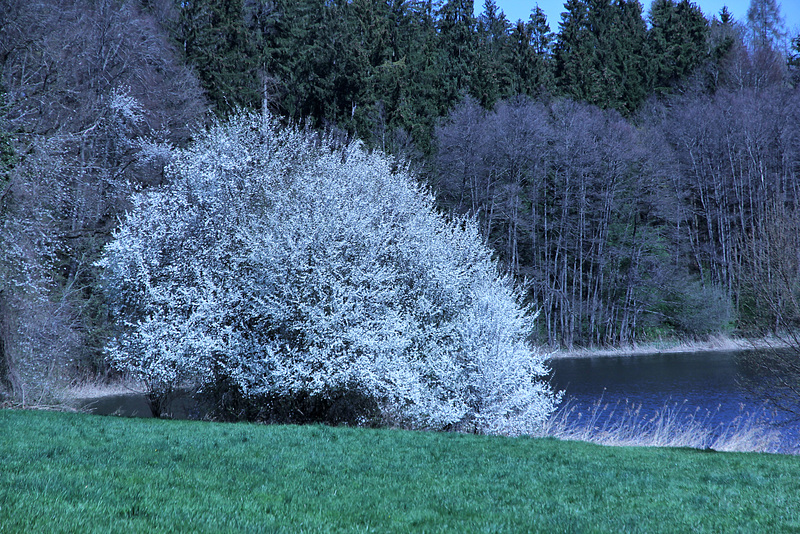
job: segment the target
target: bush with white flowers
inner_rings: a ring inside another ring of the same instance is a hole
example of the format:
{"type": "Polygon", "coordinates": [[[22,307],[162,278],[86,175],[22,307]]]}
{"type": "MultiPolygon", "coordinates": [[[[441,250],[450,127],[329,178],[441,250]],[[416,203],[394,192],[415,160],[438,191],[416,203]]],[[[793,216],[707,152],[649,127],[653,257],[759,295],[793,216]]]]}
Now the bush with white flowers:
{"type": "Polygon", "coordinates": [[[112,364],[144,381],[155,395],[185,384],[212,389],[220,379],[232,384],[244,398],[324,396],[348,390],[373,401],[387,419],[416,428],[457,428],[489,433],[516,434],[534,432],[559,400],[542,377],[547,373],[542,356],[526,342],[532,320],[509,280],[499,273],[472,220],[449,221],[435,210],[433,198],[388,156],[364,150],[358,143],[338,145],[329,139],[278,125],[271,118],[244,114],[214,128],[188,149],[176,152],[167,186],[135,195],[130,213],[104,252],[105,290],[121,331],[106,349],[112,364]]]}

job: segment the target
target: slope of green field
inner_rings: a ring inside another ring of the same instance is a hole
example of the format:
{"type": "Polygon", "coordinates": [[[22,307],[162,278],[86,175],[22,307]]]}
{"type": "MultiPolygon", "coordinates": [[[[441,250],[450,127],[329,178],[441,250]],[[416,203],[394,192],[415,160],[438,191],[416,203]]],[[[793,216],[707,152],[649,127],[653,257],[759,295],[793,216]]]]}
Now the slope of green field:
{"type": "Polygon", "coordinates": [[[275,426],[119,418],[48,412],[0,410],[0,532],[586,532],[800,532],[800,457],[751,453],[716,453],[684,449],[616,448],[556,440],[310,426],[275,426]]]}

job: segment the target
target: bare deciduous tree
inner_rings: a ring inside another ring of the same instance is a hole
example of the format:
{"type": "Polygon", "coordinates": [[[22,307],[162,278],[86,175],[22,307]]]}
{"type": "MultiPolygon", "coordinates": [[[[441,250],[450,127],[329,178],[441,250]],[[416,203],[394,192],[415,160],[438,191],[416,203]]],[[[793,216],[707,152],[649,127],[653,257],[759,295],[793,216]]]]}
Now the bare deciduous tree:
{"type": "Polygon", "coordinates": [[[8,173],[9,182],[2,199],[2,250],[19,250],[20,254],[8,256],[0,290],[6,370],[17,398],[36,381],[31,374],[24,379],[18,370],[29,363],[43,369],[64,358],[90,367],[100,365],[99,353],[102,343],[103,309],[94,289],[96,270],[92,264],[126,206],[130,188],[147,187],[162,181],[168,146],[184,142],[205,110],[199,87],[191,72],[180,64],[164,32],[153,17],[141,10],[138,2],[48,0],[40,2],[7,1],[0,4],[0,71],[5,92],[4,125],[12,138],[18,161],[8,173]],[[30,276],[31,290],[12,282],[17,272],[30,276]],[[26,236],[47,235],[46,247],[36,245],[26,236]]]}

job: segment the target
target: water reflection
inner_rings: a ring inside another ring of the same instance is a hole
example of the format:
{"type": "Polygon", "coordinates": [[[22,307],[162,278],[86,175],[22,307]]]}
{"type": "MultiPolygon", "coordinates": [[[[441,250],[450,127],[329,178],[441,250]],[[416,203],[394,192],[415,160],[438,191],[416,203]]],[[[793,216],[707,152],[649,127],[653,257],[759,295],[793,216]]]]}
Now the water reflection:
{"type": "MultiPolygon", "coordinates": [[[[125,394],[111,395],[88,399],[81,399],[76,402],[78,408],[84,411],[98,415],[113,415],[127,417],[136,417],[149,418],[153,415],[144,393],[126,393],[125,394]]],[[[171,403],[169,417],[177,419],[202,419],[205,414],[201,412],[197,403],[187,394],[178,397],[171,403]]]]}
{"type": "MultiPolygon", "coordinates": [[[[565,401],[577,413],[588,414],[599,402],[612,406],[641,405],[641,417],[645,419],[668,407],[679,406],[681,413],[687,417],[698,417],[711,428],[728,424],[745,414],[769,423],[779,421],[780,417],[765,407],[764,399],[752,394],[742,386],[742,380],[750,375],[736,352],[696,352],[692,353],[664,354],[631,356],[557,359],[550,362],[553,371],[552,384],[555,389],[565,391],[565,401]]],[[[150,408],[142,394],[126,394],[87,400],[80,404],[95,414],[150,417],[150,408]]],[[[188,397],[181,397],[172,405],[172,416],[176,418],[203,418],[196,404],[188,397]]],[[[794,450],[800,443],[800,428],[796,425],[781,429],[784,451],[794,450]]],[[[607,410],[600,417],[619,415],[621,410],[607,410]]]]}
{"type": "Polygon", "coordinates": [[[81,409],[97,415],[115,415],[129,417],[151,417],[151,411],[144,395],[135,393],[127,393],[129,394],[112,395],[96,398],[78,400],[78,407],[81,409]]]}

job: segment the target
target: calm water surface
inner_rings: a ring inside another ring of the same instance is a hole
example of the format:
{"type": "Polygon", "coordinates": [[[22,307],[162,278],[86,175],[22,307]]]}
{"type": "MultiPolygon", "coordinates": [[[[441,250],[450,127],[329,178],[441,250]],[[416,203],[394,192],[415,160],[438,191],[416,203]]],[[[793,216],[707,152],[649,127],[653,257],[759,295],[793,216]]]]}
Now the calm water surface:
{"type": "MultiPolygon", "coordinates": [[[[668,407],[678,406],[684,417],[698,416],[710,428],[727,424],[743,415],[761,418],[766,425],[775,420],[775,414],[766,409],[763,400],[751,394],[741,386],[742,379],[746,377],[746,370],[739,364],[736,352],[698,352],[688,353],[609,357],[568,358],[552,360],[549,364],[553,370],[552,384],[555,389],[565,391],[564,402],[575,408],[575,412],[587,413],[598,403],[609,406],[631,404],[641,406],[642,418],[668,407]]],[[[94,413],[149,417],[150,413],[143,395],[121,395],[87,401],[88,406],[94,413]]],[[[190,399],[180,399],[173,407],[173,415],[178,418],[201,418],[203,414],[196,414],[190,399]]],[[[800,429],[796,426],[782,429],[784,449],[788,451],[800,445],[800,429]]]]}

